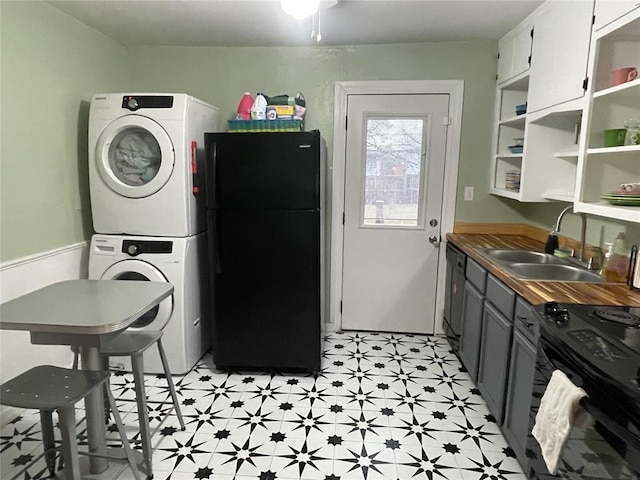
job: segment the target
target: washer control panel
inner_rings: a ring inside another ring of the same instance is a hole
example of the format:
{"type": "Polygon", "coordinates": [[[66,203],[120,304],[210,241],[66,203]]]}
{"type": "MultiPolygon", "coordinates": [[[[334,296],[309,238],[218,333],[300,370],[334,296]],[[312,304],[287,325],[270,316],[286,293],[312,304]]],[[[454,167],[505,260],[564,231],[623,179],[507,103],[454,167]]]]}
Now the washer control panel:
{"type": "Polygon", "coordinates": [[[122,245],[122,252],[131,256],[136,256],[142,254],[168,254],[172,253],[173,242],[169,241],[153,240],[148,240],[144,241],[138,240],[123,240],[122,245]]]}
{"type": "Polygon", "coordinates": [[[131,111],[135,111],[139,109],[153,109],[172,108],[173,106],[174,97],[169,95],[124,95],[122,102],[122,108],[127,109],[131,111]]]}

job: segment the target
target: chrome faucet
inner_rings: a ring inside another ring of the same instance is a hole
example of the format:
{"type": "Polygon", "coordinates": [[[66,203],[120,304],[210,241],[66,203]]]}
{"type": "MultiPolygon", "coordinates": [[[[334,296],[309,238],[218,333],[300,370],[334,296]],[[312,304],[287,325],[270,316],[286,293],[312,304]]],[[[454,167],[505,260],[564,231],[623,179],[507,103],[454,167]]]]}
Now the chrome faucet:
{"type": "MultiPolygon", "coordinates": [[[[586,231],[586,225],[587,221],[585,213],[579,213],[571,212],[580,215],[582,223],[581,224],[580,249],[579,261],[585,263],[585,253],[586,231]]],[[[570,211],[573,211],[573,206],[571,205],[562,210],[557,219],[556,224],[554,228],[554,232],[560,232],[561,227],[561,223],[564,217],[564,215],[570,211]]]]}

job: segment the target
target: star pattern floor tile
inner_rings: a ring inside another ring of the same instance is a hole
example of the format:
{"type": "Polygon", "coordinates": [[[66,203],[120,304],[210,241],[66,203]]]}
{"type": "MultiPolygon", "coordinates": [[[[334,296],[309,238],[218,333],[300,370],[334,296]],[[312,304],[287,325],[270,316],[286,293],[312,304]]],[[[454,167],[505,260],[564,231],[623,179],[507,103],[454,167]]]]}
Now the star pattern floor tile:
{"type": "MultiPolygon", "coordinates": [[[[436,480],[524,480],[524,475],[475,386],[452,352],[446,340],[441,337],[379,333],[346,332],[323,335],[323,367],[316,375],[249,372],[223,372],[215,368],[210,354],[206,354],[189,373],[174,378],[186,428],[182,431],[175,416],[169,416],[160,424],[167,407],[160,404],[148,404],[149,416],[154,435],[153,467],[155,480],[269,480],[284,479],[333,480],[421,479],[436,480]]],[[[1,428],[0,435],[0,455],[3,479],[12,475],[42,450],[38,412],[23,412],[1,428]]],[[[132,446],[141,450],[132,377],[127,372],[112,375],[112,385],[132,446]]],[[[148,375],[145,380],[150,398],[164,400],[167,396],[166,385],[162,376],[148,375]]],[[[22,479],[39,480],[49,475],[41,460],[22,475],[22,479]]],[[[118,436],[112,424],[108,429],[109,443],[117,446],[118,436]]],[[[78,427],[81,444],[87,444],[82,420],[78,427]]],[[[128,480],[134,477],[126,469],[119,479],[128,480]]],[[[83,406],[79,405],[78,419],[83,416],[83,406]]]]}

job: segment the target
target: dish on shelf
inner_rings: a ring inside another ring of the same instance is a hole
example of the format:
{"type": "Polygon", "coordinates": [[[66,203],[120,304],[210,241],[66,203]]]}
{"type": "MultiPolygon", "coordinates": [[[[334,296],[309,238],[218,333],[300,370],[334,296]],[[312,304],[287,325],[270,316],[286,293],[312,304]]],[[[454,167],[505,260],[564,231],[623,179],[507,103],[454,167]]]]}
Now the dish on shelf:
{"type": "Polygon", "coordinates": [[[505,190],[513,192],[519,192],[520,188],[520,182],[521,172],[517,170],[511,170],[505,172],[505,190]]]}
{"type": "Polygon", "coordinates": [[[516,105],[515,107],[515,111],[516,115],[521,115],[527,112],[527,103],[523,103],[525,104],[516,105]]]}
{"type": "Polygon", "coordinates": [[[514,154],[519,154],[523,153],[523,146],[521,145],[516,145],[512,146],[508,146],[509,151],[514,154]]]}
{"type": "Polygon", "coordinates": [[[524,144],[524,138],[520,137],[522,138],[513,138],[513,145],[511,145],[515,147],[519,146],[522,147],[524,144]]]}
{"type": "Polygon", "coordinates": [[[605,200],[611,204],[621,206],[633,206],[640,207],[640,194],[632,194],[615,192],[608,195],[601,196],[601,199],[605,200]]]}
{"type": "Polygon", "coordinates": [[[633,192],[621,190],[619,191],[610,192],[607,196],[619,197],[624,198],[631,198],[635,197],[640,198],[640,192],[633,191],[633,192]]]}

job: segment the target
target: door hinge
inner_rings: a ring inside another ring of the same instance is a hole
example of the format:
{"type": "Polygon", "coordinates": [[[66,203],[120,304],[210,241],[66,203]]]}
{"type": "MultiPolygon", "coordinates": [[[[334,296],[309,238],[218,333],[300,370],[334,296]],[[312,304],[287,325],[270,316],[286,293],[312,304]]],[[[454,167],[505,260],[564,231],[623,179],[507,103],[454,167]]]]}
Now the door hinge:
{"type": "Polygon", "coordinates": [[[348,116],[345,116],[345,130],[347,130],[348,126],[348,116]]]}
{"type": "Polygon", "coordinates": [[[497,57],[497,59],[500,59],[500,52],[498,52],[497,57]]]}
{"type": "Polygon", "coordinates": [[[341,299],[340,304],[340,313],[342,313],[343,309],[343,303],[341,299]]]}
{"type": "Polygon", "coordinates": [[[534,29],[533,26],[530,32],[530,35],[532,39],[534,36],[534,29]]]}
{"type": "Polygon", "coordinates": [[[582,87],[585,92],[587,90],[589,77],[585,77],[583,81],[582,87]]]}
{"type": "Polygon", "coordinates": [[[596,18],[595,13],[592,17],[592,25],[595,25],[596,18]]]}
{"type": "Polygon", "coordinates": [[[531,66],[532,56],[533,55],[529,55],[528,59],[528,63],[530,67],[531,66]]]}
{"type": "Polygon", "coordinates": [[[342,221],[343,226],[345,223],[345,212],[343,212],[342,221]]]}
{"type": "Polygon", "coordinates": [[[443,119],[443,125],[448,126],[451,124],[451,117],[447,116],[446,115],[443,119]]]}

